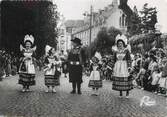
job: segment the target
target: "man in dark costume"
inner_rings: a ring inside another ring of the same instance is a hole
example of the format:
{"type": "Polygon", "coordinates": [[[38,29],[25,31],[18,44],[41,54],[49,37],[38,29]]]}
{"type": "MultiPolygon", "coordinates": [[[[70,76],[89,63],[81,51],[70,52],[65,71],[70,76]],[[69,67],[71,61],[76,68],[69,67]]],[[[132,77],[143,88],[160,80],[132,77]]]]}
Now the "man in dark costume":
{"type": "Polygon", "coordinates": [[[74,38],[74,39],[70,41],[72,41],[73,49],[70,50],[72,51],[70,51],[68,56],[69,70],[69,82],[73,83],[72,84],[73,91],[72,89],[71,93],[74,94],[76,93],[76,86],[77,88],[78,94],[81,94],[81,90],[82,76],[82,72],[83,66],[85,62],[85,54],[82,48],[81,47],[82,43],[81,45],[81,40],[78,38],[74,38]]]}

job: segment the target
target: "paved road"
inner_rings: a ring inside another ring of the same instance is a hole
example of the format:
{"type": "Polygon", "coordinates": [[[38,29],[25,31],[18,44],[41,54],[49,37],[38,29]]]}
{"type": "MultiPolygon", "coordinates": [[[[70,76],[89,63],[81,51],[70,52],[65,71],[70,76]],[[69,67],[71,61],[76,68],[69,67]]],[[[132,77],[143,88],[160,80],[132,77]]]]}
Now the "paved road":
{"type": "Polygon", "coordinates": [[[16,76],[4,79],[3,82],[0,82],[0,116],[11,117],[167,117],[167,110],[166,106],[165,97],[155,95],[149,92],[140,90],[135,88],[131,93],[129,99],[122,98],[118,98],[118,92],[111,90],[111,82],[107,81],[102,82],[104,85],[102,89],[100,89],[100,95],[96,97],[91,96],[91,89],[87,88],[88,82],[88,78],[84,77],[84,82],[82,85],[82,95],[73,95],[69,93],[71,90],[71,84],[68,83],[68,78],[61,77],[61,86],[57,88],[57,94],[49,93],[45,93],[44,78],[42,73],[38,73],[37,79],[37,85],[32,87],[32,92],[24,93],[21,92],[21,86],[17,84],[18,76],[16,76]],[[156,105],[149,107],[147,106],[139,107],[141,98],[146,95],[156,100],[156,105]]]}

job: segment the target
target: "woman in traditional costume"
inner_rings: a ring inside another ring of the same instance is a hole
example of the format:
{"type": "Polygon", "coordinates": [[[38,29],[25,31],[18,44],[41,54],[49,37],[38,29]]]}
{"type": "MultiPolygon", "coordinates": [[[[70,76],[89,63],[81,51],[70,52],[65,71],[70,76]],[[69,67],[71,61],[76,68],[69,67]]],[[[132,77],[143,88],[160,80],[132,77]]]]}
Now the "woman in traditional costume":
{"type": "Polygon", "coordinates": [[[21,44],[20,46],[21,56],[20,60],[21,62],[19,69],[19,84],[23,85],[23,89],[22,90],[23,92],[28,91],[30,91],[29,87],[35,85],[35,68],[34,64],[35,60],[34,56],[35,58],[35,53],[36,47],[33,47],[34,41],[34,37],[32,35],[28,36],[30,35],[26,35],[24,39],[24,46],[25,46],[24,48],[21,44]]]}
{"type": "Polygon", "coordinates": [[[128,99],[129,94],[129,91],[133,88],[132,83],[132,81],[129,76],[131,75],[129,75],[129,71],[131,68],[131,58],[129,50],[126,48],[127,42],[127,38],[123,35],[119,35],[116,37],[116,41],[117,49],[114,53],[113,59],[112,60],[110,64],[113,69],[113,85],[112,89],[120,92],[120,97],[124,96],[123,95],[123,91],[126,91],[126,96],[128,99]]]}
{"type": "Polygon", "coordinates": [[[47,45],[46,47],[46,51],[47,55],[44,62],[45,69],[44,67],[45,77],[45,84],[47,87],[46,92],[49,92],[49,89],[53,90],[51,91],[55,93],[56,92],[56,88],[55,87],[60,85],[60,83],[59,78],[61,74],[60,69],[60,61],[58,61],[58,58],[55,53],[55,49],[47,45]]]}

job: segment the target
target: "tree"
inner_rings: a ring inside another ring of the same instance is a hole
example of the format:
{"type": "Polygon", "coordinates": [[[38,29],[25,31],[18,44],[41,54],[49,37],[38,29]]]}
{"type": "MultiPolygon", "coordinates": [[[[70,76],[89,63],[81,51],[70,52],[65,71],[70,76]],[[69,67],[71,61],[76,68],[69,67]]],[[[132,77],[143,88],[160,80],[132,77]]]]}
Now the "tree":
{"type": "Polygon", "coordinates": [[[145,3],[142,10],[140,11],[141,15],[141,26],[142,24],[141,30],[145,33],[152,31],[155,32],[155,25],[157,22],[157,12],[156,7],[148,7],[148,5],[149,4],[145,3]]]}
{"type": "Polygon", "coordinates": [[[93,56],[96,51],[99,51],[102,55],[107,54],[112,52],[112,46],[114,45],[115,41],[115,37],[119,34],[121,34],[121,31],[113,27],[112,27],[108,29],[105,27],[103,27],[98,33],[96,39],[92,42],[88,48],[88,51],[91,51],[91,56],[93,56]]]}
{"type": "Polygon", "coordinates": [[[54,9],[54,4],[50,1],[38,1],[34,0],[30,1],[11,1],[3,0],[1,3],[1,27],[2,35],[1,44],[5,49],[9,51],[13,51],[17,54],[19,54],[19,46],[21,42],[22,44],[25,34],[30,34],[34,36],[35,40],[35,44],[37,47],[37,57],[39,57],[44,54],[46,44],[48,44],[54,47],[56,47],[56,40],[57,34],[56,30],[58,17],[57,10],[58,9],[54,9]]]}
{"type": "Polygon", "coordinates": [[[110,45],[109,44],[110,47],[114,45],[115,43],[115,39],[118,34],[122,34],[122,32],[118,29],[114,27],[110,27],[108,30],[108,33],[110,45]]]}
{"type": "Polygon", "coordinates": [[[141,19],[138,13],[138,11],[136,7],[137,6],[134,6],[134,10],[132,11],[134,11],[131,17],[131,22],[128,27],[127,31],[131,37],[132,36],[138,34],[142,33],[141,32],[141,19]]]}
{"type": "Polygon", "coordinates": [[[44,34],[45,39],[47,40],[47,44],[51,46],[56,48],[57,43],[56,38],[58,34],[56,33],[58,33],[57,30],[57,21],[59,18],[57,11],[55,11],[56,9],[54,8],[56,8],[53,4],[49,4],[51,5],[48,5],[46,9],[43,13],[44,16],[45,14],[45,19],[44,17],[45,23],[43,25],[41,24],[44,34]]]}

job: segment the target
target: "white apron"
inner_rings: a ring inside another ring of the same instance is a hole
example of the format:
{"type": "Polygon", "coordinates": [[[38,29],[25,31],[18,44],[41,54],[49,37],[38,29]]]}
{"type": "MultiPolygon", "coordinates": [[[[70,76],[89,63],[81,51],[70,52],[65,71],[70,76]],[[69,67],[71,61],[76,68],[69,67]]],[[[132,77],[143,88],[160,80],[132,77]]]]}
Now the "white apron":
{"type": "Polygon", "coordinates": [[[114,67],[113,71],[114,71],[113,75],[117,77],[128,77],[129,75],[128,69],[127,62],[128,61],[124,60],[123,59],[125,55],[124,53],[118,53],[117,55],[117,59],[118,59],[115,64],[114,67]]]}

